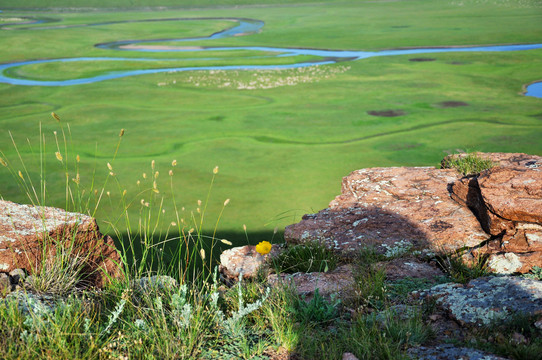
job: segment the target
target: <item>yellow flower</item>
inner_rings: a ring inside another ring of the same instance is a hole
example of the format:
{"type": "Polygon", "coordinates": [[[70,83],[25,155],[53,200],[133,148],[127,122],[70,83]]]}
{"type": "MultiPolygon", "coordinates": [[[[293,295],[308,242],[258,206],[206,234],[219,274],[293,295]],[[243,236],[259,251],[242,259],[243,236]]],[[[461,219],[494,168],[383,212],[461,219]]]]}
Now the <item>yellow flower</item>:
{"type": "Polygon", "coordinates": [[[271,251],[272,245],[270,242],[266,241],[262,241],[256,245],[256,251],[262,255],[266,255],[267,254],[271,251]]]}

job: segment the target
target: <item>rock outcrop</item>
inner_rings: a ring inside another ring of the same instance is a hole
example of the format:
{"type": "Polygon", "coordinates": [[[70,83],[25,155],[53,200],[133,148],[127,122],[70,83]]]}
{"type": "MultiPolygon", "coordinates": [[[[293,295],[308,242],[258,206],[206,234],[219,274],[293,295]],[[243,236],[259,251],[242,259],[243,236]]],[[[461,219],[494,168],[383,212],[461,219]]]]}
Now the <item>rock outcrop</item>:
{"type": "Polygon", "coordinates": [[[534,266],[542,266],[542,157],[538,156],[516,153],[478,153],[479,157],[493,161],[497,166],[482,172],[479,176],[465,177],[457,180],[451,185],[450,190],[451,197],[458,202],[468,207],[478,219],[482,227],[492,238],[478,249],[480,253],[489,254],[489,265],[495,272],[507,274],[517,272],[523,273],[527,272],[534,266]]]}
{"type": "Polygon", "coordinates": [[[7,201],[0,201],[0,272],[9,272],[18,268],[24,269],[30,274],[36,272],[44,262],[51,261],[60,249],[68,250],[71,256],[78,256],[83,263],[81,275],[87,283],[96,286],[101,286],[111,278],[120,276],[120,268],[121,260],[112,239],[100,233],[95,219],[85,215],[50,207],[38,207],[22,205],[7,201]]]}
{"type": "Polygon", "coordinates": [[[303,216],[303,221],[285,228],[285,240],[289,243],[305,243],[309,241],[321,241],[346,256],[357,253],[361,247],[372,246],[383,253],[394,247],[407,243],[412,249],[439,252],[453,252],[463,249],[471,249],[475,255],[488,254],[491,269],[499,273],[527,272],[534,266],[542,266],[542,157],[524,154],[479,153],[478,156],[492,161],[497,165],[476,176],[465,177],[453,169],[440,169],[425,167],[377,168],[358,170],[343,178],[341,195],[331,202],[328,208],[317,213],[303,216]]]}
{"type": "Polygon", "coordinates": [[[481,277],[464,284],[447,283],[435,286],[420,294],[425,297],[430,297],[436,300],[437,304],[446,310],[451,318],[463,325],[489,326],[492,322],[508,319],[514,314],[537,315],[542,315],[542,282],[532,279],[511,276],[481,277]]]}

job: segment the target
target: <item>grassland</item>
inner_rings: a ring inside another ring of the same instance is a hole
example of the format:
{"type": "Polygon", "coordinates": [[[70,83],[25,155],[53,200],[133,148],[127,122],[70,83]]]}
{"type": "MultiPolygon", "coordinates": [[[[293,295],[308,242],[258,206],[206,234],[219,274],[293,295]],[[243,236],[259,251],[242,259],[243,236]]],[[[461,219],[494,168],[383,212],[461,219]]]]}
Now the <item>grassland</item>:
{"type": "MultiPolygon", "coordinates": [[[[113,167],[120,186],[109,180],[112,206],[104,204],[97,215],[102,222],[112,220],[116,203],[123,189],[139,203],[138,179],[143,183],[142,172],[151,173],[151,161],[155,159],[160,195],[170,196],[168,172],[173,159],[178,160],[173,183],[178,199],[188,211],[197,207],[197,199],[206,198],[213,167],[220,166],[207,212],[216,216],[227,198],[232,199],[221,220],[220,231],[244,239],[242,225],[246,223],[252,243],[268,238],[276,225],[280,228],[299,219],[302,214],[322,209],[340,190],[340,179],[354,169],[376,166],[436,165],[447,151],[464,150],[525,152],[542,155],[541,99],[522,97],[522,86],[542,77],[542,49],[521,52],[429,54],[434,61],[408,61],[415,56],[378,57],[316,68],[272,72],[240,71],[219,73],[206,71],[144,75],[69,87],[14,86],[0,83],[0,148],[17,168],[17,157],[6,130],[10,130],[32,177],[38,178],[37,148],[39,122],[48,138],[48,194],[52,205],[65,206],[64,171],[55,161],[53,133],[59,126],[49,115],[53,110],[72,127],[72,155],[80,154],[81,185],[88,186],[95,167],[97,184],[104,182],[121,127],[127,130],[113,167]],[[403,110],[404,116],[382,117],[369,115],[367,111],[403,110]],[[438,105],[447,101],[462,101],[468,106],[448,107],[438,105]],[[263,75],[272,86],[258,86],[263,75]],[[290,78],[296,85],[285,85],[290,78]]],[[[227,21],[210,21],[129,23],[58,29],[32,29],[47,26],[88,24],[112,21],[190,17],[244,17],[265,21],[262,33],[232,38],[182,43],[186,46],[264,46],[364,50],[418,47],[541,42],[542,10],[536,1],[439,1],[408,1],[388,2],[340,1],[321,3],[292,2],[278,5],[230,7],[227,1],[210,8],[79,12],[62,10],[9,10],[10,5],[0,0],[1,18],[32,16],[60,20],[50,24],[20,25],[27,29],[0,30],[0,56],[0,63],[46,58],[91,57],[153,58],[161,61],[154,63],[129,62],[37,65],[9,70],[13,76],[49,79],[83,77],[108,71],[139,67],[168,67],[177,62],[196,66],[210,64],[198,54],[117,52],[95,48],[94,44],[119,40],[205,36],[232,25],[227,21]]],[[[27,203],[8,171],[0,169],[1,197],[27,203]]],[[[216,64],[262,64],[270,60],[246,57],[258,54],[239,51],[230,53],[216,64]]],[[[24,7],[73,7],[75,2],[25,2],[24,7]]],[[[86,1],[88,7],[111,7],[107,1],[86,1]]],[[[136,7],[146,6],[146,2],[129,2],[136,7]]],[[[173,214],[173,207],[166,205],[165,214],[173,214]]],[[[128,3],[120,1],[114,7],[128,7],[128,3]]],[[[288,57],[279,59],[284,62],[300,61],[288,57]]],[[[176,1],[178,7],[190,4],[176,1]]],[[[154,5],[173,5],[166,1],[154,5]]]]}

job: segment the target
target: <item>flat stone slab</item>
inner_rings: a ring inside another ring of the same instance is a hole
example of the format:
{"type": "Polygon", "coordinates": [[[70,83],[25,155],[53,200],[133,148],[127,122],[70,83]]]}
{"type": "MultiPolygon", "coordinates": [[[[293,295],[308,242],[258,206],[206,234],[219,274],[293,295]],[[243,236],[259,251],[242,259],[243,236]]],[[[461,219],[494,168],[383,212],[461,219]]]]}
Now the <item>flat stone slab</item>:
{"type": "Polygon", "coordinates": [[[420,360],[459,360],[457,359],[466,360],[507,360],[507,358],[500,357],[492,354],[471,348],[457,347],[451,344],[443,344],[432,347],[424,347],[424,346],[408,349],[407,353],[414,358],[420,360]]]}
{"type": "Polygon", "coordinates": [[[464,285],[462,284],[450,283],[437,285],[428,290],[421,292],[422,296],[435,298],[438,305],[445,309],[452,318],[463,324],[476,325],[490,325],[492,321],[504,320],[510,315],[517,313],[532,315],[542,314],[542,281],[519,277],[503,276],[501,277],[486,277],[475,279],[464,285]]]}
{"type": "Polygon", "coordinates": [[[415,249],[429,249],[433,251],[453,251],[466,246],[473,247],[488,239],[489,235],[483,231],[474,214],[467,208],[451,199],[448,187],[461,176],[457,171],[450,169],[437,169],[429,167],[421,167],[413,168],[402,167],[398,168],[375,168],[358,170],[343,178],[341,195],[331,202],[329,207],[316,214],[305,215],[300,223],[286,227],[284,237],[288,243],[303,243],[316,240],[325,242],[327,246],[344,253],[356,252],[367,246],[383,246],[388,249],[406,241],[415,249]]]}
{"type": "Polygon", "coordinates": [[[423,262],[413,257],[402,257],[386,262],[377,263],[377,268],[383,268],[386,274],[386,279],[389,281],[394,281],[406,278],[423,279],[433,280],[445,276],[444,272],[434,264],[423,262]]]}
{"type": "Polygon", "coordinates": [[[325,297],[329,297],[333,294],[339,295],[352,289],[355,282],[352,265],[344,265],[326,273],[322,272],[283,274],[272,274],[268,276],[268,283],[274,287],[281,284],[292,285],[296,288],[298,294],[306,296],[306,300],[311,298],[317,288],[321,296],[325,297]]]}

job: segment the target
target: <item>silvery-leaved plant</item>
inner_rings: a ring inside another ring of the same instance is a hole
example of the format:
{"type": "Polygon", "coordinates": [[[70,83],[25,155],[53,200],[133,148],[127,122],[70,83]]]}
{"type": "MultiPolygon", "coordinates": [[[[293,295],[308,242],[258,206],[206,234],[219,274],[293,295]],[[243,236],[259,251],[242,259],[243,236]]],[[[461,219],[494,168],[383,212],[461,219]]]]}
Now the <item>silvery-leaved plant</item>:
{"type": "Polygon", "coordinates": [[[180,288],[180,294],[173,294],[171,299],[171,303],[173,311],[173,320],[177,326],[183,328],[187,328],[189,325],[191,317],[192,308],[191,304],[187,302],[186,298],[187,290],[187,285],[183,284],[180,288]]]}
{"type": "Polygon", "coordinates": [[[241,319],[247,315],[260,308],[268,297],[270,293],[270,288],[266,288],[266,292],[262,298],[251,304],[245,306],[242,294],[242,286],[243,274],[240,272],[238,284],[238,302],[239,304],[238,311],[233,313],[231,317],[225,319],[223,312],[219,309],[218,302],[219,294],[217,290],[217,271],[215,267],[213,290],[211,294],[211,307],[216,311],[218,322],[228,330],[234,332],[238,329],[241,319]]]}

